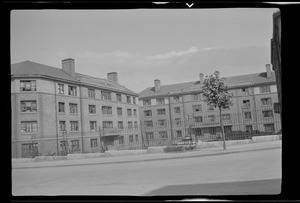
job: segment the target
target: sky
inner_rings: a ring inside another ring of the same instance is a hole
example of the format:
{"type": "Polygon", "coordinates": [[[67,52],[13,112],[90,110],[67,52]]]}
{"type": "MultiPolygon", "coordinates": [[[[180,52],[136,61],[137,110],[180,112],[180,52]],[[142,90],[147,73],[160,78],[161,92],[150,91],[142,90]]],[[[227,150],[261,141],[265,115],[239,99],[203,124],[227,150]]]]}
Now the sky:
{"type": "Polygon", "coordinates": [[[55,67],[61,68],[61,60],[68,58],[75,58],[75,72],[101,78],[107,78],[107,72],[117,72],[119,83],[138,93],[148,87],[153,87],[155,78],[161,80],[161,85],[195,81],[199,79],[199,73],[209,75],[218,70],[222,77],[265,72],[265,65],[271,63],[271,54],[270,41],[272,37],[272,15],[279,9],[273,8],[227,8],[223,9],[140,9],[118,10],[12,10],[11,15],[11,63],[17,63],[27,60],[55,67]]]}

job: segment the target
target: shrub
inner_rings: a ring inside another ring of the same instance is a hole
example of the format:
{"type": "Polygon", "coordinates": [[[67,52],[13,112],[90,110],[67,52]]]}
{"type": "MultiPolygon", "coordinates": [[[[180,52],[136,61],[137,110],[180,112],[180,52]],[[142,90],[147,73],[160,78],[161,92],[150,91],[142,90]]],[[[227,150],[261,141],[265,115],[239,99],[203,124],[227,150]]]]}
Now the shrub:
{"type": "Polygon", "coordinates": [[[164,148],[164,152],[174,152],[181,151],[185,151],[185,146],[166,146],[168,147],[164,148]]]}

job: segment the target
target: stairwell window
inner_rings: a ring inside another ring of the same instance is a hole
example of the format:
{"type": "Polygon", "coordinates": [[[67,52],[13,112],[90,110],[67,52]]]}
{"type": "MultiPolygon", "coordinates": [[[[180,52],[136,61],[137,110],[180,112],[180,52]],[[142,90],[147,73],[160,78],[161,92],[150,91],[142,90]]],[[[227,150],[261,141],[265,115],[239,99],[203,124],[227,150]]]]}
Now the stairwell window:
{"type": "Polygon", "coordinates": [[[69,85],[68,88],[68,95],[75,96],[77,96],[77,88],[78,87],[69,85]]]}
{"type": "Polygon", "coordinates": [[[21,80],[20,83],[20,91],[36,91],[36,81],[34,80],[21,80]]]}
{"type": "Polygon", "coordinates": [[[64,113],[65,111],[65,103],[63,102],[59,102],[58,105],[58,110],[60,113],[64,113]]]}
{"type": "Polygon", "coordinates": [[[70,121],[70,130],[73,131],[78,131],[79,127],[78,129],[78,121],[70,121]]]}
{"type": "Polygon", "coordinates": [[[21,124],[21,132],[38,132],[38,130],[37,121],[22,121],[21,124]]]}
{"type": "Polygon", "coordinates": [[[22,101],[20,102],[21,106],[21,112],[37,112],[37,105],[36,100],[32,100],[34,101],[22,101]]]}
{"type": "Polygon", "coordinates": [[[96,121],[91,121],[89,122],[90,124],[90,130],[92,131],[96,131],[97,127],[96,121]]]}
{"type": "Polygon", "coordinates": [[[89,105],[89,114],[96,114],[96,106],[94,105],[89,105]]]}
{"type": "Polygon", "coordinates": [[[65,121],[59,121],[59,127],[60,131],[66,131],[66,125],[65,121]]]}

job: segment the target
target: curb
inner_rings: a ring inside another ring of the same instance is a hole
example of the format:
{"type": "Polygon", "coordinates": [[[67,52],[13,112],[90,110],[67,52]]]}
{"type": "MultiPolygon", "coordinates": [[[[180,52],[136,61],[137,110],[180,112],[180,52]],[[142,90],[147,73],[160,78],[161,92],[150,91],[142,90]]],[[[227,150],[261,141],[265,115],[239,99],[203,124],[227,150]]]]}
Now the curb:
{"type": "Polygon", "coordinates": [[[136,160],[116,161],[106,162],[100,163],[102,162],[90,163],[86,163],[68,164],[62,165],[42,166],[30,166],[16,167],[12,167],[12,169],[21,169],[36,168],[40,168],[59,167],[74,166],[87,165],[85,166],[92,165],[112,164],[120,164],[125,163],[140,162],[151,161],[162,160],[181,159],[191,158],[200,157],[212,156],[223,155],[239,153],[247,152],[252,151],[261,151],[268,150],[279,149],[282,147],[280,146],[271,146],[273,147],[250,149],[242,150],[230,151],[226,151],[216,152],[204,154],[190,155],[179,157],[178,156],[172,157],[153,158],[147,159],[136,160]]]}

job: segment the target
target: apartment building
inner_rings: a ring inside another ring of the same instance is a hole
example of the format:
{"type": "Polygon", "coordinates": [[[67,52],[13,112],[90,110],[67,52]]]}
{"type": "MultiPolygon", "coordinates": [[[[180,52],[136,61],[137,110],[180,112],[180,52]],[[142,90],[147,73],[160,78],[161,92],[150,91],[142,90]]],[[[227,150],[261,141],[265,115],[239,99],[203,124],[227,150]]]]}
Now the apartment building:
{"type": "MultiPolygon", "coordinates": [[[[166,85],[162,85],[160,80],[154,80],[154,87],[149,87],[139,93],[139,107],[140,117],[144,135],[146,140],[165,139],[174,139],[183,137],[190,134],[192,128],[192,136],[198,139],[203,139],[208,136],[220,133],[219,111],[213,107],[208,105],[203,101],[202,90],[204,79],[204,74],[200,73],[198,81],[166,85]]],[[[281,125],[276,122],[280,118],[278,110],[274,109],[274,104],[278,103],[277,89],[275,75],[271,70],[271,64],[266,64],[266,72],[244,75],[228,77],[224,77],[224,83],[229,87],[229,93],[233,93],[232,103],[234,104],[228,109],[222,109],[222,115],[225,127],[225,131],[230,132],[236,131],[241,132],[251,132],[256,131],[272,133],[280,131],[281,125]]]]}
{"type": "Polygon", "coordinates": [[[12,157],[30,157],[33,149],[37,150],[39,155],[49,155],[58,154],[67,146],[74,153],[78,153],[99,152],[104,145],[109,149],[118,149],[125,146],[136,145],[135,141],[141,140],[139,131],[138,96],[137,94],[118,83],[118,74],[115,72],[107,73],[107,79],[99,78],[77,73],[75,71],[75,59],[66,59],[62,61],[62,68],[53,67],[29,61],[22,62],[11,65],[11,88],[12,134],[12,157]]]}

